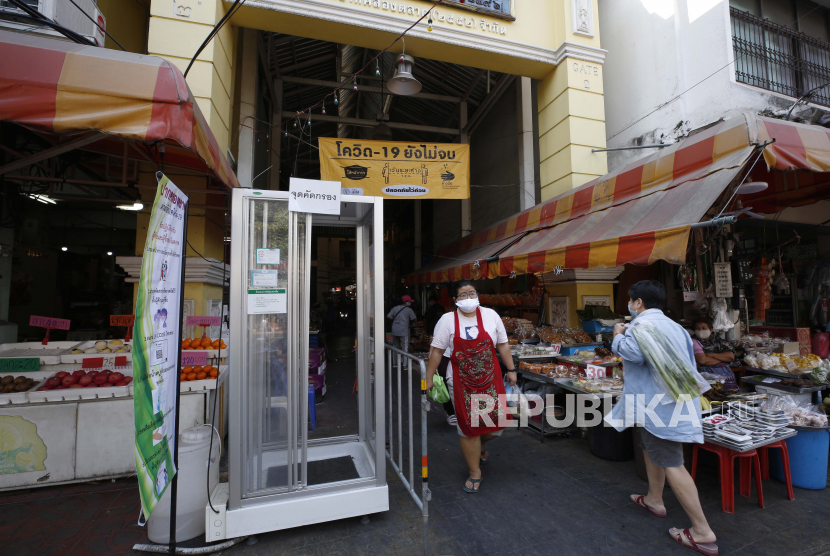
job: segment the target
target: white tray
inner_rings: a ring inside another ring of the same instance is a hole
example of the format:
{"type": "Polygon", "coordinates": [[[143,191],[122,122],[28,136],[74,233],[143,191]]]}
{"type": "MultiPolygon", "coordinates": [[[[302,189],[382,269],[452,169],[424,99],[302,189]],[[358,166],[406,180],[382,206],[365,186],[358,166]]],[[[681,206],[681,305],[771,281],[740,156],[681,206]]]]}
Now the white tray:
{"type": "MultiPolygon", "coordinates": [[[[126,353],[105,353],[85,354],[87,353],[77,354],[67,353],[60,356],[61,363],[65,364],[82,363],[84,359],[93,358],[105,358],[104,366],[114,366],[114,357],[122,356],[126,356],[128,363],[132,360],[131,351],[126,353]]],[[[107,341],[105,340],[95,340],[82,343],[72,349],[77,349],[84,350],[95,346],[98,341],[107,341]]],[[[130,345],[132,350],[132,342],[125,342],[125,344],[130,345]]]]}
{"type": "MultiPolygon", "coordinates": [[[[31,390],[27,393],[28,403],[72,401],[102,399],[121,397],[127,397],[132,395],[132,383],[126,386],[106,386],[95,388],[82,388],[55,390],[31,390]]],[[[97,369],[82,369],[81,365],[75,364],[71,365],[65,364],[54,372],[49,374],[49,379],[59,372],[63,371],[71,373],[78,370],[88,371],[97,369]]],[[[119,372],[127,376],[133,376],[132,364],[125,366],[108,368],[114,372],[119,372]]]]}
{"type": "Polygon", "coordinates": [[[62,355],[70,352],[80,342],[68,341],[50,341],[46,346],[39,342],[12,343],[0,344],[0,358],[11,358],[40,357],[40,361],[41,365],[53,365],[60,364],[62,355]]]}
{"type": "Polygon", "coordinates": [[[208,379],[188,381],[180,382],[180,392],[182,393],[198,391],[211,390],[215,389],[217,382],[223,379],[224,375],[227,371],[228,367],[227,365],[218,366],[219,371],[216,379],[208,379]]]}
{"type": "Polygon", "coordinates": [[[28,392],[34,391],[38,387],[48,378],[55,374],[51,371],[46,371],[18,372],[3,374],[2,376],[11,375],[15,377],[22,376],[34,379],[39,382],[29,390],[22,392],[0,393],[0,406],[12,404],[23,404],[28,403],[28,392]]]}

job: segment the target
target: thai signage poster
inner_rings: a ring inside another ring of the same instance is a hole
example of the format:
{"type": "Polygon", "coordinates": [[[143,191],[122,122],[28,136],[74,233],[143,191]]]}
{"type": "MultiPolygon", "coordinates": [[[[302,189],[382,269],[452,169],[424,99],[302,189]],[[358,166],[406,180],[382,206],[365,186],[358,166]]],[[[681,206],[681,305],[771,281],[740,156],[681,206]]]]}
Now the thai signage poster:
{"type": "Polygon", "coordinates": [[[143,514],[148,518],[176,473],[173,461],[177,404],[178,357],[181,340],[180,329],[181,286],[185,249],[185,224],[188,198],[166,176],[162,176],[159,183],[148,226],[140,276],[135,315],[133,354],[135,425],[135,460],[143,514]]]}
{"type": "Polygon", "coordinates": [[[319,144],[322,180],[340,182],[344,194],[375,196],[393,199],[397,198],[428,199],[465,199],[470,197],[470,146],[465,144],[418,143],[356,140],[320,137],[319,144]]]}

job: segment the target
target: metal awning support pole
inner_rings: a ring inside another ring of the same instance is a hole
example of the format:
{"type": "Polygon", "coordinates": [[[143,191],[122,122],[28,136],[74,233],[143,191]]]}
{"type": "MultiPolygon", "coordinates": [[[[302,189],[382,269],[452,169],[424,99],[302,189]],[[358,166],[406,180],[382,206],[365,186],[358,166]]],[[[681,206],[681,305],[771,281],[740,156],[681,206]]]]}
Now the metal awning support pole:
{"type": "Polygon", "coordinates": [[[592,153],[603,152],[619,151],[626,150],[649,149],[654,148],[663,148],[668,147],[674,144],[654,144],[652,145],[646,145],[623,147],[614,148],[596,149],[592,149],[592,153]]]}
{"type": "Polygon", "coordinates": [[[727,216],[725,217],[715,218],[711,220],[692,224],[691,227],[692,229],[703,228],[715,227],[724,225],[733,224],[737,222],[737,216],[727,216]]]}

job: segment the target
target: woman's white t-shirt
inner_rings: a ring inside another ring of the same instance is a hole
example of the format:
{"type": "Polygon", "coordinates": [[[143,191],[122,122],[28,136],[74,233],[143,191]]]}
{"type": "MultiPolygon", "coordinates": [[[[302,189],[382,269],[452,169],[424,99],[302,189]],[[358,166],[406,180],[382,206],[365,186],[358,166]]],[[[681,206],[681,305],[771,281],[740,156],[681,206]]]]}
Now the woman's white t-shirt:
{"type": "MultiPolygon", "coordinates": [[[[459,314],[459,328],[462,339],[472,340],[478,338],[478,325],[476,317],[466,317],[457,311],[444,314],[439,320],[435,327],[434,334],[431,346],[443,350],[445,357],[451,357],[453,348],[453,340],[455,332],[454,314],[459,314]]],[[[494,310],[480,307],[482,322],[486,331],[496,346],[508,342],[507,334],[501,318],[494,310]]],[[[447,383],[452,385],[452,362],[447,367],[447,383]]]]}

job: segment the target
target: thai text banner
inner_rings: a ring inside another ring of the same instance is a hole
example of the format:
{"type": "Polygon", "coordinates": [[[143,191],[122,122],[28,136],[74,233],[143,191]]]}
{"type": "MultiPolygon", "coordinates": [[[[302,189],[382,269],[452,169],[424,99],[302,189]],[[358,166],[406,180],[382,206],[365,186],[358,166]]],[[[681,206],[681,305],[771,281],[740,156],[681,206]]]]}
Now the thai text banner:
{"type": "Polygon", "coordinates": [[[321,180],[340,181],[344,194],[375,196],[387,198],[448,199],[465,199],[470,197],[470,146],[464,144],[417,143],[357,140],[336,138],[320,138],[321,180]]]}

